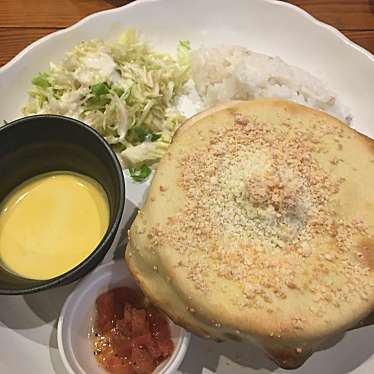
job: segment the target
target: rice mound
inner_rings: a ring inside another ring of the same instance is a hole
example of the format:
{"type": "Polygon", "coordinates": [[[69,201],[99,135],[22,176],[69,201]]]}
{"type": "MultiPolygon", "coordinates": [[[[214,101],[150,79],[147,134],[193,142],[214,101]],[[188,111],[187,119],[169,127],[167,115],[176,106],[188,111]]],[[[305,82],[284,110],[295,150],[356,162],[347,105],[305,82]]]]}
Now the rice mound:
{"type": "Polygon", "coordinates": [[[182,101],[182,107],[188,100],[194,111],[201,110],[219,103],[231,100],[250,100],[258,98],[277,98],[291,101],[324,111],[349,124],[352,118],[348,110],[339,100],[320,80],[309,73],[297,67],[289,65],[279,58],[253,52],[243,47],[229,46],[231,47],[200,48],[191,52],[191,63],[192,81],[187,84],[188,95],[182,101]]]}

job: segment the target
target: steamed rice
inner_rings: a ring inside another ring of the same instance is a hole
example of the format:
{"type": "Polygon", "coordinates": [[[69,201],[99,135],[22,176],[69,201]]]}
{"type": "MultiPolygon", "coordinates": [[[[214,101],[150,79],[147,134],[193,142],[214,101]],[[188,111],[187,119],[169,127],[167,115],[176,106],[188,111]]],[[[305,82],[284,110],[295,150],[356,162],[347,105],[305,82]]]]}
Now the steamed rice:
{"type": "Polygon", "coordinates": [[[266,55],[253,52],[244,48],[231,46],[233,47],[209,48],[201,48],[191,52],[191,67],[192,79],[187,85],[187,94],[180,99],[179,108],[187,115],[191,115],[208,107],[219,103],[231,100],[249,100],[259,98],[278,98],[288,100],[327,112],[345,122],[350,123],[351,116],[348,110],[330,90],[317,78],[300,68],[289,65],[278,57],[270,57],[266,55]]]}

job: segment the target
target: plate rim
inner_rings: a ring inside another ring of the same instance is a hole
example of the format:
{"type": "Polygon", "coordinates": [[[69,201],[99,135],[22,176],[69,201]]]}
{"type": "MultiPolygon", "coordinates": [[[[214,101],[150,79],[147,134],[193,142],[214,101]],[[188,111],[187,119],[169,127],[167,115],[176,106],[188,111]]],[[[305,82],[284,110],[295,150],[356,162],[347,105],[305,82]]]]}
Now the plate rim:
{"type": "MultiPolygon", "coordinates": [[[[13,58],[0,68],[0,76],[25,57],[37,46],[53,38],[57,35],[62,35],[78,28],[90,20],[101,16],[105,14],[109,14],[123,11],[124,9],[128,9],[132,7],[136,7],[142,4],[171,1],[174,0],[136,0],[119,7],[100,11],[91,14],[63,29],[55,31],[36,40],[17,53],[13,58]]],[[[275,6],[279,6],[287,8],[303,17],[305,19],[317,26],[324,29],[332,34],[347,45],[363,55],[374,64],[374,54],[373,54],[367,50],[351,40],[335,27],[329,24],[319,20],[305,10],[298,6],[290,3],[277,0],[256,0],[275,6]]]]}

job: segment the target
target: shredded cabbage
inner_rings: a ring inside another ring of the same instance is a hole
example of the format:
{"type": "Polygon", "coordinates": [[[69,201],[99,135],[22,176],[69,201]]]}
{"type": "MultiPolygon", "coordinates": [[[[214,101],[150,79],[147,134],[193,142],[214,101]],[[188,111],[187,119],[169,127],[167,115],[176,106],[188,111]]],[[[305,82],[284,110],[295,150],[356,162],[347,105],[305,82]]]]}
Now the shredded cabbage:
{"type": "Polygon", "coordinates": [[[79,119],[96,129],[112,146],[125,167],[137,168],[141,169],[143,165],[151,165],[159,161],[170,143],[174,133],[184,119],[175,107],[175,100],[190,76],[190,47],[188,42],[182,40],[178,47],[176,59],[165,53],[156,52],[140,39],[135,31],[129,30],[116,41],[106,43],[100,40],[94,40],[83,42],[67,53],[61,64],[50,63],[49,69],[34,77],[27,104],[23,109],[24,115],[42,114],[46,113],[63,115],[79,119]]]}

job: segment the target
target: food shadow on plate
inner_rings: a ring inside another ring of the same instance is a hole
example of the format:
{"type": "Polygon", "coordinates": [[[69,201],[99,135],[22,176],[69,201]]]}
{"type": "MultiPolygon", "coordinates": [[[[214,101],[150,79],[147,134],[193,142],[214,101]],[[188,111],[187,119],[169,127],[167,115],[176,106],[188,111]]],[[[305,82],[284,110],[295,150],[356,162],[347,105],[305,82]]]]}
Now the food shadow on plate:
{"type": "MultiPolygon", "coordinates": [[[[56,327],[57,324],[56,319],[65,300],[76,284],[72,284],[67,286],[58,288],[58,290],[49,290],[36,294],[24,296],[3,296],[0,298],[2,307],[0,310],[0,320],[5,327],[20,335],[22,339],[31,341],[39,345],[46,347],[50,353],[52,362],[60,360],[57,348],[56,327]],[[56,357],[52,361],[52,355],[56,357]]],[[[61,362],[56,368],[55,372],[58,374],[67,374],[62,370],[63,366],[61,362]]]]}
{"type": "Polygon", "coordinates": [[[370,359],[374,354],[373,347],[371,343],[374,336],[374,328],[367,327],[360,330],[356,330],[345,334],[341,334],[327,341],[307,360],[305,364],[298,369],[291,371],[283,370],[270,361],[258,347],[248,344],[242,344],[235,342],[228,342],[218,343],[193,336],[185,358],[178,372],[185,374],[230,373],[234,372],[240,374],[277,372],[275,373],[309,374],[323,373],[326,374],[349,374],[370,359]],[[326,366],[327,361],[331,363],[326,366]],[[356,346],[356,350],[351,348],[356,346]]]}
{"type": "MultiPolygon", "coordinates": [[[[66,299],[73,290],[78,282],[73,282],[71,284],[46,290],[35,294],[25,295],[23,297],[26,304],[30,309],[33,313],[36,316],[40,319],[41,325],[55,321],[58,317],[61,310],[66,299]]],[[[30,326],[25,326],[22,328],[27,328],[30,326]]]]}
{"type": "MultiPolygon", "coordinates": [[[[49,335],[45,328],[42,332],[40,328],[47,324],[53,324],[59,314],[65,300],[75,286],[75,283],[69,285],[43,291],[35,294],[14,296],[5,295],[0,297],[0,322],[8,328],[14,331],[28,339],[42,345],[49,346],[49,335]]],[[[54,346],[57,347],[57,342],[54,346]]]]}
{"type": "Polygon", "coordinates": [[[118,242],[113,249],[113,252],[109,251],[106,257],[110,257],[110,259],[119,260],[124,260],[125,247],[126,247],[128,239],[128,232],[137,214],[139,209],[133,204],[128,200],[126,200],[124,212],[122,220],[120,227],[119,238],[118,242]]]}
{"type": "Polygon", "coordinates": [[[372,343],[374,336],[374,329],[370,327],[365,328],[348,332],[337,336],[326,341],[307,361],[300,369],[295,371],[294,374],[313,374],[317,373],[340,374],[348,374],[352,372],[356,372],[356,369],[362,366],[374,356],[374,351],[372,343]]]}
{"type": "Polygon", "coordinates": [[[60,353],[59,353],[57,345],[57,320],[54,325],[54,327],[50,336],[49,344],[50,348],[49,350],[50,360],[51,363],[55,374],[67,374],[67,372],[61,359],[60,353]],[[52,349],[55,348],[57,349],[52,349]]]}
{"type": "Polygon", "coordinates": [[[196,336],[192,336],[189,348],[183,362],[178,371],[179,373],[188,374],[198,374],[205,373],[210,371],[214,373],[225,372],[236,372],[241,373],[240,368],[244,369],[243,373],[247,373],[250,368],[257,372],[262,369],[266,372],[272,372],[277,369],[276,365],[268,359],[262,351],[254,345],[242,344],[232,341],[228,341],[220,343],[205,339],[196,336]]]}

